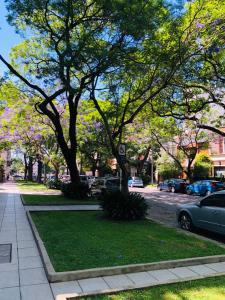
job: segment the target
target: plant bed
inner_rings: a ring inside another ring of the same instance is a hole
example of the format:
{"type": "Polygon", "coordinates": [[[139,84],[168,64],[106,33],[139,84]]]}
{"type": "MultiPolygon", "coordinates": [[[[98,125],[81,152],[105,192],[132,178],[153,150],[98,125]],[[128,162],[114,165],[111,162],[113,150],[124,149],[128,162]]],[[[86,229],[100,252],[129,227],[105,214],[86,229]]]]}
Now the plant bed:
{"type": "Polygon", "coordinates": [[[22,200],[24,205],[95,205],[99,202],[94,199],[89,198],[89,199],[80,200],[72,199],[65,197],[61,195],[37,195],[23,194],[22,196],[22,200]]]}
{"type": "MultiPolygon", "coordinates": [[[[80,300],[143,300],[200,300],[223,300],[225,293],[225,276],[218,277],[214,277],[192,281],[183,282],[171,284],[162,285],[144,289],[127,291],[109,295],[100,295],[83,297],[79,297],[80,300]]],[[[72,297],[68,299],[73,299],[72,297]]]]}
{"type": "MultiPolygon", "coordinates": [[[[104,219],[102,212],[60,212],[32,212],[31,215],[42,240],[41,240],[36,232],[36,239],[39,244],[39,248],[43,248],[44,245],[53,266],[56,272],[53,276],[49,276],[50,281],[63,281],[98,276],[123,273],[143,270],[168,268],[174,266],[197,264],[202,263],[206,259],[202,256],[212,256],[212,259],[205,262],[225,261],[225,249],[210,242],[201,240],[179,232],[175,229],[162,226],[148,220],[127,222],[111,221],[104,219]],[[67,276],[60,277],[60,272],[67,276]],[[188,258],[194,258],[191,262],[188,258]],[[172,264],[169,260],[175,260],[172,264]],[[90,269],[97,270],[92,272],[90,269]],[[68,271],[72,271],[70,275],[68,271]]],[[[32,225],[35,233],[36,228],[32,225]]]]}

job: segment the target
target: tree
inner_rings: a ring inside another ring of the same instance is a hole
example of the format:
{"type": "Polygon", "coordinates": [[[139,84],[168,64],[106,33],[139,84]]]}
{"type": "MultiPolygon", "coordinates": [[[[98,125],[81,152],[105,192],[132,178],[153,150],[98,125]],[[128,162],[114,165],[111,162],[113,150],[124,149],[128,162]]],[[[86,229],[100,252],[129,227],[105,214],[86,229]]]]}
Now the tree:
{"type": "Polygon", "coordinates": [[[196,157],[193,170],[193,174],[195,178],[206,178],[209,176],[212,166],[212,162],[209,156],[204,154],[198,154],[196,157]]]}
{"type": "Polygon", "coordinates": [[[76,163],[77,147],[77,113],[78,104],[89,88],[95,81],[96,76],[103,79],[105,73],[115,72],[123,65],[129,53],[134,52],[136,46],[143,37],[148,24],[153,30],[155,26],[155,19],[151,17],[158,8],[158,22],[164,9],[160,2],[133,0],[128,3],[124,0],[120,1],[97,0],[93,1],[51,0],[20,0],[16,2],[11,0],[5,0],[8,5],[10,23],[21,31],[25,28],[32,37],[16,47],[13,53],[13,63],[9,64],[1,55],[0,60],[8,67],[11,72],[34,92],[38,93],[40,101],[36,103],[36,109],[42,114],[46,115],[51,121],[57,134],[57,140],[70,172],[72,183],[79,182],[79,175],[76,163]],[[60,114],[56,105],[59,101],[67,102],[69,110],[69,142],[66,141],[61,122],[60,114]]]}
{"type": "Polygon", "coordinates": [[[205,131],[201,130],[197,127],[195,123],[188,121],[178,123],[174,118],[170,118],[165,119],[161,118],[155,118],[155,125],[157,126],[157,130],[153,131],[153,136],[160,146],[176,163],[179,167],[181,171],[185,173],[188,179],[191,180],[192,178],[192,170],[194,161],[196,156],[200,149],[202,149],[208,145],[209,138],[205,131]]]}
{"type": "MultiPolygon", "coordinates": [[[[54,168],[57,176],[60,165],[62,165],[63,161],[55,136],[54,130],[46,117],[40,115],[36,112],[32,103],[32,99],[28,100],[25,94],[20,92],[11,82],[7,82],[0,87],[0,95],[1,99],[6,99],[1,109],[0,120],[0,133],[1,141],[7,141],[10,147],[15,149],[20,148],[24,154],[24,173],[25,179],[32,180],[33,178],[33,166],[36,161],[38,164],[38,172],[37,181],[42,182],[42,173],[43,161],[46,164],[51,164],[54,168]]],[[[33,98],[33,104],[35,101],[33,98]]]]}
{"type": "Polygon", "coordinates": [[[157,98],[158,106],[151,108],[160,116],[172,116],[181,120],[189,120],[194,121],[199,128],[206,129],[221,135],[225,137],[225,133],[219,128],[224,126],[224,113],[225,105],[224,90],[225,74],[224,61],[225,57],[224,42],[225,3],[220,1],[201,0],[199,1],[189,1],[186,6],[186,11],[183,17],[183,26],[187,26],[186,33],[192,36],[189,40],[189,58],[182,66],[177,74],[173,77],[172,84],[165,89],[161,94],[161,98],[157,98]],[[202,120],[201,113],[199,119],[199,112],[213,109],[217,111],[217,118],[209,122],[202,120]],[[190,23],[190,19],[194,20],[190,23]]]}
{"type": "Polygon", "coordinates": [[[177,177],[181,174],[182,171],[179,165],[165,152],[157,159],[156,169],[158,173],[158,175],[164,179],[176,178],[177,177]]]}

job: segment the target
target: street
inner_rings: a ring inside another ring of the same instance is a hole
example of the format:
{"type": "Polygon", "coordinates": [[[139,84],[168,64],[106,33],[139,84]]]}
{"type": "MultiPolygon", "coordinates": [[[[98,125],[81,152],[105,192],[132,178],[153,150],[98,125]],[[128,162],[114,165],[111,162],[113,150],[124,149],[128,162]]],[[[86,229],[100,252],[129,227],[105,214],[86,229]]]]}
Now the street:
{"type": "MultiPolygon", "coordinates": [[[[129,188],[130,192],[137,192],[142,193],[150,207],[148,216],[153,220],[166,224],[173,227],[178,227],[177,219],[176,214],[176,210],[179,205],[195,202],[202,198],[199,196],[194,196],[185,194],[177,193],[163,192],[156,189],[158,188],[129,188]]],[[[225,243],[225,237],[219,234],[196,228],[194,232],[205,237],[224,243],[225,243]]]]}

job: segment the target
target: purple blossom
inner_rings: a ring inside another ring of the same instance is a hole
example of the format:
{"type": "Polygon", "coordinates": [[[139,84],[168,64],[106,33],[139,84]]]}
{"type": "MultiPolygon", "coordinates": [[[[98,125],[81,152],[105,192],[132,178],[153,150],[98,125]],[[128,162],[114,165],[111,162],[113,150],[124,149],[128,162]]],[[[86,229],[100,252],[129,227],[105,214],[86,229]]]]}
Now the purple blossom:
{"type": "Polygon", "coordinates": [[[36,134],[33,136],[34,140],[40,140],[42,136],[40,135],[42,134],[36,134]]]}
{"type": "Polygon", "coordinates": [[[201,29],[205,27],[205,25],[201,23],[197,22],[196,25],[197,28],[201,29]]]}

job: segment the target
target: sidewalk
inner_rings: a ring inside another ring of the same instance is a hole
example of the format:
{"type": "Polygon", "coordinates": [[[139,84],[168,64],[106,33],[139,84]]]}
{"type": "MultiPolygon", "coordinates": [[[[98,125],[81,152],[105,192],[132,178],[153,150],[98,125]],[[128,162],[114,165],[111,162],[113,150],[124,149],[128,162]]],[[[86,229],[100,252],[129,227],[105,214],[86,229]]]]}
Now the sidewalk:
{"type": "MultiPolygon", "coordinates": [[[[7,183],[0,185],[0,244],[12,244],[11,262],[1,262],[8,257],[5,248],[1,257],[1,247],[0,250],[0,300],[65,300],[70,297],[75,297],[79,295],[101,293],[107,291],[116,291],[158,285],[168,283],[177,282],[221,275],[225,275],[225,262],[208,264],[203,265],[151,271],[145,272],[133,273],[122,275],[106,276],[67,282],[49,284],[47,280],[41,260],[27,219],[25,210],[22,204],[17,190],[14,184],[7,183]]],[[[41,206],[36,209],[41,210],[41,206]]]]}

